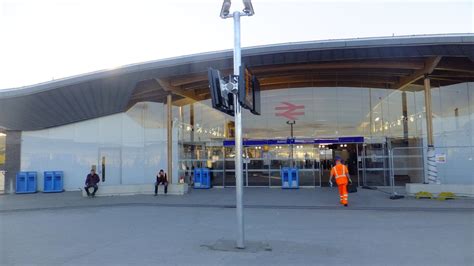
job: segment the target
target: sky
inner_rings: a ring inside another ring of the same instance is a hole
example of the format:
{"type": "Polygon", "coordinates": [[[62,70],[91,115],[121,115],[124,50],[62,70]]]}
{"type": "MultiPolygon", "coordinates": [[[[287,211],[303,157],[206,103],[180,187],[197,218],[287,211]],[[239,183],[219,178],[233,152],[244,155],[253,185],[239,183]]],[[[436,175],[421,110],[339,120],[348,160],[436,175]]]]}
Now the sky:
{"type": "MultiPolygon", "coordinates": [[[[0,0],[0,89],[20,87],[105,69],[111,69],[125,65],[185,55],[233,48],[233,28],[231,19],[222,20],[219,16],[222,1],[217,0],[29,0],[0,0]]],[[[401,0],[397,1],[379,0],[362,1],[352,0],[252,0],[256,15],[242,18],[242,47],[294,42],[334,39],[425,34],[474,33],[474,0],[413,0],[401,0]]],[[[232,0],[231,11],[243,9],[241,1],[232,0]]]]}

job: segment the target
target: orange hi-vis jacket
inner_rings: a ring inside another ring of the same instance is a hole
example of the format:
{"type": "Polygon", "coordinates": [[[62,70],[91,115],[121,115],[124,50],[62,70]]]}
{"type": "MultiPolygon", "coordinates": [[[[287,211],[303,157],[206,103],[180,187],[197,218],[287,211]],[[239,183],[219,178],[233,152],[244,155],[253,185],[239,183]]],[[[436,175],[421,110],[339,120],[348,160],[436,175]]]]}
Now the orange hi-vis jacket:
{"type": "Polygon", "coordinates": [[[337,164],[332,168],[331,173],[332,174],[330,175],[335,176],[337,186],[338,185],[347,185],[348,183],[348,179],[346,175],[349,172],[347,166],[346,166],[342,164],[337,164]]]}

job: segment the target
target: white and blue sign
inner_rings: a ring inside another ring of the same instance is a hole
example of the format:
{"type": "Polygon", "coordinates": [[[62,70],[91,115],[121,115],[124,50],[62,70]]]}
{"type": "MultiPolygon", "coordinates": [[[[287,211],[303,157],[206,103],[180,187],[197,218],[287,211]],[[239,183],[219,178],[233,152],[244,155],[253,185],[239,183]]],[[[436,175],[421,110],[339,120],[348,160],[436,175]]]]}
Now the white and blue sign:
{"type": "MultiPolygon", "coordinates": [[[[332,144],[355,143],[364,143],[364,137],[356,137],[343,137],[327,139],[299,139],[295,138],[291,139],[292,138],[284,139],[263,139],[243,140],[243,146],[251,146],[274,145],[279,145],[302,144],[332,144]]],[[[223,143],[224,146],[234,146],[236,141],[232,140],[225,140],[223,143]]]]}

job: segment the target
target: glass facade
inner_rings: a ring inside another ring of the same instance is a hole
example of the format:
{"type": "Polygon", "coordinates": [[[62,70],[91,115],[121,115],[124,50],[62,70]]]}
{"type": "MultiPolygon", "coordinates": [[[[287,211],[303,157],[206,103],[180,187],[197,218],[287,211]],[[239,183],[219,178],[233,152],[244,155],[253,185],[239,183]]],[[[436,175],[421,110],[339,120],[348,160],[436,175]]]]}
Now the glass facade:
{"type": "MultiPolygon", "coordinates": [[[[398,167],[395,175],[397,184],[411,182],[420,183],[424,181],[424,152],[422,147],[426,147],[425,110],[423,86],[411,86],[404,91],[387,89],[371,88],[337,87],[297,88],[262,91],[262,116],[256,116],[244,109],[243,114],[243,139],[285,139],[290,137],[290,127],[287,121],[295,120],[294,129],[294,137],[304,139],[334,138],[352,136],[362,136],[365,140],[363,144],[349,143],[345,146],[337,145],[328,145],[324,146],[311,144],[295,145],[268,145],[244,147],[244,184],[250,186],[281,186],[280,169],[294,163],[300,170],[301,186],[318,186],[327,182],[330,165],[334,155],[343,155],[351,169],[351,173],[360,184],[381,186],[389,185],[390,163],[388,151],[393,148],[399,148],[397,156],[406,165],[398,167]],[[290,160],[292,148],[294,160],[290,160]],[[297,109],[287,112],[289,107],[297,109]]],[[[235,186],[233,158],[235,155],[232,147],[222,147],[222,141],[227,137],[232,138],[233,118],[212,109],[210,99],[195,104],[182,107],[179,135],[180,144],[179,175],[191,179],[193,167],[209,167],[213,176],[213,184],[217,186],[235,186]]],[[[446,87],[437,87],[436,83],[432,83],[435,143],[437,147],[449,149],[448,156],[463,156],[472,160],[473,126],[473,101],[474,85],[470,83],[463,83],[446,87]],[[465,147],[458,151],[451,147],[456,145],[465,147]]],[[[464,178],[459,179],[445,175],[444,183],[473,182],[464,178]]],[[[447,164],[440,167],[442,171],[447,164]]],[[[462,169],[471,169],[467,166],[462,169]]]]}
{"type": "MultiPolygon", "coordinates": [[[[64,184],[65,190],[76,190],[83,186],[85,178],[90,169],[95,167],[106,185],[114,185],[153,184],[157,173],[161,169],[167,169],[167,140],[166,117],[166,105],[160,103],[142,102],[136,104],[126,112],[43,130],[22,132],[21,157],[21,170],[38,172],[38,183],[42,185],[43,171],[64,171],[65,179],[64,184]]],[[[174,131],[173,151],[178,151],[177,130],[174,131]]],[[[175,163],[173,169],[177,169],[178,153],[174,152],[172,156],[175,163]]],[[[177,184],[177,171],[173,172],[173,181],[177,184]]]]}
{"type": "MultiPolygon", "coordinates": [[[[389,186],[392,170],[397,185],[408,183],[420,183],[424,181],[426,134],[425,108],[423,87],[412,86],[405,91],[371,88],[329,87],[281,89],[262,91],[262,116],[254,116],[244,109],[243,116],[243,138],[248,139],[273,140],[286,140],[278,144],[245,145],[243,174],[245,186],[281,186],[281,168],[293,165],[299,169],[300,186],[326,186],[334,156],[341,156],[349,167],[353,181],[361,185],[389,186]],[[351,142],[318,144],[305,142],[290,145],[285,142],[291,135],[289,121],[294,121],[294,137],[298,140],[331,139],[353,136],[364,137],[363,142],[351,142]],[[393,163],[390,158],[389,151],[393,151],[393,163]]],[[[22,131],[21,136],[21,171],[38,171],[40,185],[43,171],[60,170],[65,172],[65,190],[75,190],[83,185],[84,177],[92,166],[100,167],[105,156],[107,169],[106,184],[152,184],[157,170],[167,168],[166,105],[161,103],[139,102],[126,112],[67,125],[36,131],[22,131]]],[[[213,186],[235,186],[234,147],[222,144],[227,139],[233,139],[234,131],[233,118],[213,109],[210,100],[173,108],[173,183],[182,177],[191,182],[194,168],[206,167],[210,169],[213,186]]],[[[447,160],[437,165],[443,184],[472,184],[474,179],[473,147],[474,137],[474,83],[464,83],[440,88],[432,81],[434,136],[438,154],[447,160]]],[[[3,160],[5,151],[5,138],[0,134],[0,164],[3,160]]]]}
{"type": "Polygon", "coordinates": [[[4,169],[5,167],[5,163],[6,139],[6,134],[0,131],[0,193],[3,193],[5,189],[5,173],[4,169]]]}

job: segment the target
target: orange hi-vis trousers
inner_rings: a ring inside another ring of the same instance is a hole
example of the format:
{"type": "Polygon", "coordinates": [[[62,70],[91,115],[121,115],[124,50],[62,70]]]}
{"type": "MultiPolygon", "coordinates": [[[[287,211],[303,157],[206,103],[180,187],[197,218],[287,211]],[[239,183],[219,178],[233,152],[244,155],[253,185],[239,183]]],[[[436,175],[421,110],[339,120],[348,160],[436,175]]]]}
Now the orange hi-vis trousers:
{"type": "Polygon", "coordinates": [[[348,204],[348,199],[347,182],[346,184],[342,184],[338,185],[339,192],[340,196],[340,203],[344,205],[347,204],[348,204]]]}
{"type": "Polygon", "coordinates": [[[336,182],[338,186],[340,197],[340,203],[344,205],[349,203],[348,202],[348,193],[347,189],[348,179],[346,175],[348,171],[347,167],[341,164],[339,164],[334,167],[333,168],[331,174],[336,177],[336,182]],[[343,173],[341,174],[338,173],[343,173]]]}

